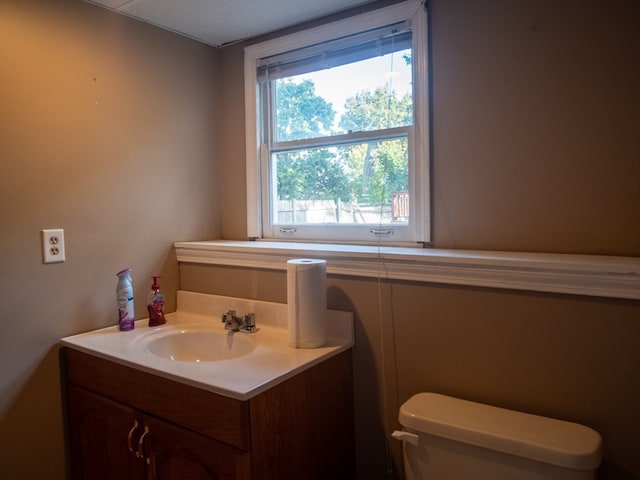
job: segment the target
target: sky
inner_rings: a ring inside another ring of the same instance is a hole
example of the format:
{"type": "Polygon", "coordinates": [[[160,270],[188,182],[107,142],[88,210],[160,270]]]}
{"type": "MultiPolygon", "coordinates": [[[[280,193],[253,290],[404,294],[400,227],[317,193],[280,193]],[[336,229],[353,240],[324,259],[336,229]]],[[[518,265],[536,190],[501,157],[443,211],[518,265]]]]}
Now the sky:
{"type": "Polygon", "coordinates": [[[411,92],[411,65],[407,65],[402,55],[411,51],[397,52],[342,66],[292,77],[296,81],[311,80],[315,83],[316,94],[333,104],[333,108],[337,113],[335,120],[336,125],[344,111],[344,104],[347,98],[351,97],[360,92],[368,90],[372,91],[377,87],[384,87],[390,84],[391,88],[396,91],[399,97],[411,92]],[[336,80],[336,74],[340,75],[340,79],[336,80]]]}

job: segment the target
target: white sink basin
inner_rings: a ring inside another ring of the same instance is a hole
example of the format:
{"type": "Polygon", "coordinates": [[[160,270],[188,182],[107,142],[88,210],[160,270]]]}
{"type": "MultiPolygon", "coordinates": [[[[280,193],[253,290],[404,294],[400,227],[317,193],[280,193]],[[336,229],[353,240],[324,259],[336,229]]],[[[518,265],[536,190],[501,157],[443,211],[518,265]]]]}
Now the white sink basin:
{"type": "Polygon", "coordinates": [[[149,353],[159,357],[176,361],[191,362],[207,362],[227,360],[242,356],[251,352],[256,348],[256,344],[247,338],[244,338],[242,333],[222,331],[218,332],[195,330],[178,330],[163,335],[150,340],[144,349],[149,353]]]}
{"type": "Polygon", "coordinates": [[[134,330],[121,332],[116,325],[63,338],[63,345],[125,365],[239,400],[246,400],[307,368],[350,348],[353,344],[353,317],[352,313],[329,310],[327,314],[328,342],[323,348],[307,349],[289,347],[287,325],[287,304],[274,303],[182,291],[178,291],[176,312],[166,314],[167,324],[149,328],[147,319],[137,320],[134,330]],[[259,330],[255,333],[229,332],[220,321],[220,313],[230,309],[255,313],[259,330]]]}

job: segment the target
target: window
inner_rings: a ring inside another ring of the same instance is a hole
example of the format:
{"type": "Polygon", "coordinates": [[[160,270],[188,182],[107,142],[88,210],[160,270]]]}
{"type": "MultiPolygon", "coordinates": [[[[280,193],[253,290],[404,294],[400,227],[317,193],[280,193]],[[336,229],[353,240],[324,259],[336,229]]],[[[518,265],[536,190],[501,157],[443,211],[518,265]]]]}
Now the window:
{"type": "Polygon", "coordinates": [[[248,47],[245,51],[245,98],[247,122],[247,196],[249,237],[331,242],[407,244],[429,241],[429,195],[426,13],[420,1],[410,1],[248,47]]]}

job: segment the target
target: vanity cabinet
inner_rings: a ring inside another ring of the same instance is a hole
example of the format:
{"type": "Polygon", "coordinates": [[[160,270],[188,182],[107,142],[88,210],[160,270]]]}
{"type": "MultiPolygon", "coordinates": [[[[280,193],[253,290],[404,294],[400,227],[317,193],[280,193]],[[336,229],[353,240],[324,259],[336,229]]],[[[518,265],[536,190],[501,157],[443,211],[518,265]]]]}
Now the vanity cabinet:
{"type": "Polygon", "coordinates": [[[159,419],[142,413],[81,388],[70,386],[68,392],[71,443],[73,447],[73,477],[87,479],[114,479],[133,480],[137,479],[172,480],[180,479],[205,480],[247,478],[236,474],[234,458],[245,454],[208,438],[159,419]]]}
{"type": "Polygon", "coordinates": [[[61,352],[72,479],[84,479],[231,480],[354,479],[353,406],[351,352],[346,351],[313,366],[247,400],[238,400],[117,363],[73,349],[64,347],[61,352]]]}
{"type": "Polygon", "coordinates": [[[130,480],[144,478],[145,469],[144,464],[128,451],[127,444],[128,433],[134,424],[140,417],[133,409],[72,386],[68,390],[69,435],[71,443],[74,447],[72,451],[73,478],[117,479],[130,480]]]}

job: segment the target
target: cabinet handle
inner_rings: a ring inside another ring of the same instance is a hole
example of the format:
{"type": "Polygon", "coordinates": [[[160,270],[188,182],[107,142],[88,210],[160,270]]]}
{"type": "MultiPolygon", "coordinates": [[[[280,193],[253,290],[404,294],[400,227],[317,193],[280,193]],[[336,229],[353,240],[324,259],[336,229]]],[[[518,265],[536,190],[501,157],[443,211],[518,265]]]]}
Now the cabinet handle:
{"type": "Polygon", "coordinates": [[[137,420],[135,420],[133,426],[129,432],[127,437],[128,447],[129,451],[133,453],[134,452],[132,438],[135,431],[137,429],[139,425],[137,420]]]}
{"type": "Polygon", "coordinates": [[[149,433],[149,429],[148,426],[144,426],[144,431],[140,438],[138,442],[138,450],[136,453],[136,457],[141,459],[145,459],[143,450],[144,448],[144,444],[143,446],[145,436],[149,433]]]}

